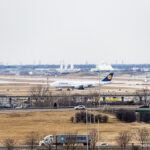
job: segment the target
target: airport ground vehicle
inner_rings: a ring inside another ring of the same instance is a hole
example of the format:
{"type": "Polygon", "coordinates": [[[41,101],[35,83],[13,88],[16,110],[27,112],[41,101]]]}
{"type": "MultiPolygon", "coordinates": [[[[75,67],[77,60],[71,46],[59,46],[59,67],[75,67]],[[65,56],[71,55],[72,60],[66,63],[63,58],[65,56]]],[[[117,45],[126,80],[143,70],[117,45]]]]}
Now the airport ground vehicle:
{"type": "Polygon", "coordinates": [[[122,101],[120,100],[122,99],[114,97],[112,98],[106,98],[105,101],[112,102],[122,101]]]}
{"type": "Polygon", "coordinates": [[[85,110],[85,106],[83,105],[78,105],[80,106],[75,106],[74,109],[77,110],[85,110]]]}
{"type": "Polygon", "coordinates": [[[88,145],[86,144],[90,145],[91,141],[91,136],[86,134],[59,134],[61,135],[56,135],[56,139],[53,135],[49,135],[45,137],[44,138],[43,140],[39,142],[39,146],[53,144],[51,145],[55,144],[60,145],[71,143],[69,144],[73,143],[75,144],[79,144],[88,145]]]}

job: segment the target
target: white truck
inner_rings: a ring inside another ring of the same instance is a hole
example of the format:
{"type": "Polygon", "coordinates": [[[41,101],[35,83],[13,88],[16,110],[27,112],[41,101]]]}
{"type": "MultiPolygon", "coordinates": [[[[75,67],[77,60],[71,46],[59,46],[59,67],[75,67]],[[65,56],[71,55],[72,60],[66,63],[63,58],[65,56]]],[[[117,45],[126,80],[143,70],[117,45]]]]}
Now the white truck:
{"type": "Polygon", "coordinates": [[[62,144],[67,144],[69,142],[78,144],[80,143],[84,145],[88,145],[86,144],[90,145],[91,141],[91,136],[86,134],[58,134],[60,135],[56,135],[56,137],[54,141],[54,137],[53,135],[49,135],[45,137],[44,138],[43,140],[39,142],[39,146],[43,146],[46,145],[44,146],[48,145],[47,146],[51,144],[54,145],[52,144],[64,145],[62,144]]]}

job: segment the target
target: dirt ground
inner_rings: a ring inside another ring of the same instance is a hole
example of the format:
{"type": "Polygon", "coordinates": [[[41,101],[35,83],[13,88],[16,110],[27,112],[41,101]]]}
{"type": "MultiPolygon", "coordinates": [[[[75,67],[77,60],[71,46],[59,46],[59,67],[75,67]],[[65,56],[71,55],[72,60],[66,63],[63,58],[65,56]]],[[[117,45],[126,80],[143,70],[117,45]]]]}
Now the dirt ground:
{"type": "MultiPolygon", "coordinates": [[[[2,146],[2,144],[4,139],[11,138],[15,140],[17,144],[24,144],[25,140],[26,140],[26,136],[30,135],[30,132],[34,131],[38,133],[40,138],[39,139],[39,140],[43,138],[45,136],[49,134],[63,134],[72,133],[86,134],[86,124],[82,123],[71,123],[70,121],[70,117],[74,116],[77,111],[65,111],[61,112],[55,111],[57,112],[37,112],[21,113],[1,114],[0,115],[0,141],[2,146]]],[[[102,123],[99,125],[100,135],[100,142],[106,142],[110,144],[116,144],[116,140],[115,140],[117,136],[120,131],[126,130],[130,131],[135,137],[136,130],[143,127],[150,129],[150,125],[148,124],[132,123],[123,123],[117,120],[114,115],[108,114],[104,114],[109,116],[109,120],[108,123],[102,123]]],[[[90,124],[89,122],[88,127],[88,128],[89,133],[91,129],[95,127],[98,131],[98,124],[90,124]]],[[[96,112],[94,113],[98,113],[100,112],[96,112]]]]}

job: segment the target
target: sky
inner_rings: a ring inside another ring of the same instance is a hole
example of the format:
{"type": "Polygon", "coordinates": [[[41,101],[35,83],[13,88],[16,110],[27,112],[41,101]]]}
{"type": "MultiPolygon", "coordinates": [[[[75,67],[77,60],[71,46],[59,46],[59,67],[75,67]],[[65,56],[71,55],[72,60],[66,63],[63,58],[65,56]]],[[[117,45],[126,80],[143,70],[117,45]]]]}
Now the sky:
{"type": "Polygon", "coordinates": [[[67,63],[81,64],[86,63],[91,63],[98,64],[103,62],[106,63],[127,63],[125,64],[134,63],[150,63],[150,0],[0,0],[0,63],[13,64],[58,64],[62,62],[67,63]]]}

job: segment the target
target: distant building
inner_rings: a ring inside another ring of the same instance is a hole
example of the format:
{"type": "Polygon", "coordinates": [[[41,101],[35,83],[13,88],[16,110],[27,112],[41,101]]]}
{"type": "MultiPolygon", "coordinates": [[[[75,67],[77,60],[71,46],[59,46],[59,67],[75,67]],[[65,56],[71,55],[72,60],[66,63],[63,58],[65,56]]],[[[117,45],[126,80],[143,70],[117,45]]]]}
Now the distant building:
{"type": "Polygon", "coordinates": [[[91,71],[92,72],[105,71],[110,71],[114,70],[110,64],[107,64],[103,63],[99,65],[96,65],[96,68],[92,68],[91,71]]]}
{"type": "Polygon", "coordinates": [[[79,72],[81,70],[79,69],[74,68],[74,66],[72,63],[71,65],[65,64],[60,64],[60,68],[58,69],[56,69],[56,71],[62,74],[66,74],[79,72]]]}

